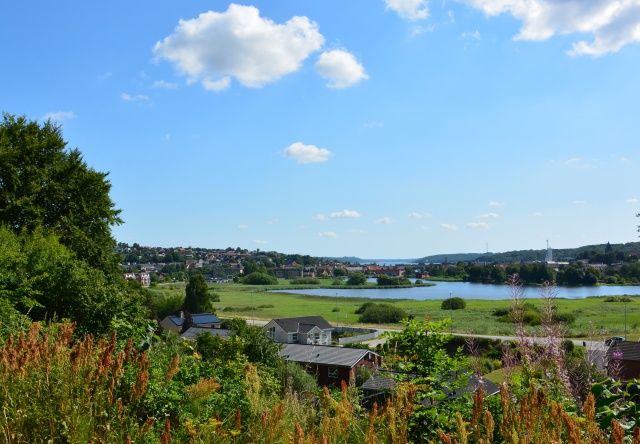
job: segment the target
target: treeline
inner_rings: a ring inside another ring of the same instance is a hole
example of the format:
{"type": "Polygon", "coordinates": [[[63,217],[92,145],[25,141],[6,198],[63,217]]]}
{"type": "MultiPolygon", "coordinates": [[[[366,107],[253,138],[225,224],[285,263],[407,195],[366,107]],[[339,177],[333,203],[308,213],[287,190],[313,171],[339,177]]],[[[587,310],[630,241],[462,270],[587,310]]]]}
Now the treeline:
{"type": "Polygon", "coordinates": [[[496,284],[504,284],[508,282],[509,277],[517,274],[521,282],[526,285],[542,284],[546,281],[553,281],[560,285],[595,285],[599,283],[616,284],[635,284],[640,282],[640,261],[635,261],[615,267],[608,266],[603,270],[590,265],[578,262],[561,266],[557,272],[542,262],[527,264],[515,264],[504,267],[500,265],[492,264],[481,265],[461,262],[455,265],[430,264],[425,267],[425,271],[432,277],[447,277],[475,283],[496,284]]]}

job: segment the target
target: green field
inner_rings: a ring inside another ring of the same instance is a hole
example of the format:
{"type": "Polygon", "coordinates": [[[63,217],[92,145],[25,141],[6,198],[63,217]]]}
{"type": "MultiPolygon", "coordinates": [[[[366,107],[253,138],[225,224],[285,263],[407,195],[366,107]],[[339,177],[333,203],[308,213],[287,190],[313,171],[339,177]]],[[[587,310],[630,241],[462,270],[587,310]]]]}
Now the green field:
{"type": "MultiPolygon", "coordinates": [[[[514,327],[509,323],[499,322],[493,312],[497,309],[507,309],[511,306],[508,300],[467,300],[467,309],[450,311],[441,309],[442,300],[424,300],[367,298],[325,297],[266,292],[266,289],[287,288],[285,280],[282,285],[267,287],[228,283],[222,284],[209,284],[210,291],[217,293],[221,301],[215,303],[216,314],[221,318],[237,317],[269,320],[276,317],[286,317],[312,315],[321,315],[331,323],[339,325],[358,325],[358,316],[354,312],[365,302],[370,301],[378,303],[383,302],[398,306],[417,319],[422,319],[426,316],[432,320],[453,319],[453,331],[481,334],[510,335],[514,334],[514,327]]],[[[624,335],[625,311],[625,304],[621,302],[605,302],[605,297],[590,297],[582,299],[556,299],[557,312],[574,314],[577,320],[569,326],[568,337],[592,337],[594,329],[599,336],[624,335]]],[[[640,339],[640,297],[631,297],[631,302],[626,303],[627,338],[634,341],[640,339]]],[[[178,283],[158,286],[150,289],[158,298],[173,295],[184,295],[185,284],[178,283]]],[[[527,298],[527,302],[540,306],[541,299],[527,298]]],[[[401,327],[400,323],[378,327],[401,327]]],[[[294,288],[317,288],[317,286],[298,286],[294,288]]]]}

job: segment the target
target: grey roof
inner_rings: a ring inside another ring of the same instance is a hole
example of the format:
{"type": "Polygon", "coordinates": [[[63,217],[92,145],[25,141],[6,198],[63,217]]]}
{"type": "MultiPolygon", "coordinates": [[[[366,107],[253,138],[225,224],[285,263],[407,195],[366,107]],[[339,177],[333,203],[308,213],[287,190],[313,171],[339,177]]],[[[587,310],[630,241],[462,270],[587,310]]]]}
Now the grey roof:
{"type": "Polygon", "coordinates": [[[336,366],[352,368],[365,357],[368,353],[378,356],[375,352],[365,349],[325,346],[298,344],[285,344],[280,352],[280,356],[286,360],[295,362],[336,366]]]}
{"type": "Polygon", "coordinates": [[[315,326],[319,327],[322,330],[331,329],[333,328],[322,316],[316,315],[308,316],[284,318],[277,318],[273,319],[283,330],[289,333],[294,333],[299,332],[304,333],[309,331],[315,326]]]}
{"type": "MultiPolygon", "coordinates": [[[[469,374],[468,385],[459,388],[453,393],[448,389],[443,389],[444,393],[451,397],[456,398],[468,393],[476,393],[481,386],[485,392],[485,396],[491,396],[500,392],[500,387],[496,384],[473,373],[469,374]]],[[[373,375],[360,387],[364,390],[375,391],[393,391],[396,386],[396,380],[391,376],[381,376],[373,375]]],[[[451,376],[455,379],[455,374],[451,376]]]]}
{"type": "Polygon", "coordinates": [[[610,359],[614,358],[626,361],[640,361],[640,343],[631,341],[615,341],[606,351],[606,358],[610,359]],[[615,354],[621,353],[621,356],[613,355],[615,354]]]}
{"type": "Polygon", "coordinates": [[[195,340],[197,335],[203,333],[207,333],[212,335],[219,336],[222,338],[226,338],[230,336],[230,331],[226,329],[207,328],[201,327],[190,327],[187,331],[180,336],[182,339],[195,340]]]}
{"type": "Polygon", "coordinates": [[[396,385],[396,381],[390,376],[382,376],[372,375],[361,387],[362,390],[377,391],[390,391],[394,389],[396,385]]]}
{"type": "MultiPolygon", "coordinates": [[[[191,314],[192,320],[194,325],[221,323],[221,320],[213,314],[209,313],[203,313],[199,314],[191,314]]],[[[172,315],[167,317],[173,323],[178,326],[182,326],[184,322],[185,318],[178,315],[172,315]]]]}

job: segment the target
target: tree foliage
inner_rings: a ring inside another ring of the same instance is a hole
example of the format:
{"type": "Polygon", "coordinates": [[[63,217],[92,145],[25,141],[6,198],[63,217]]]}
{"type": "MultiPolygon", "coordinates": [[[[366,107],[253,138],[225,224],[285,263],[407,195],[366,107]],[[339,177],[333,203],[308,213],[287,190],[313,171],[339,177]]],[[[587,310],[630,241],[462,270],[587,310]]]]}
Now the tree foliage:
{"type": "Polygon", "coordinates": [[[373,303],[370,305],[366,306],[360,315],[359,322],[366,323],[374,323],[378,324],[391,323],[398,323],[403,319],[407,318],[407,313],[402,308],[389,304],[383,303],[377,304],[373,303]]]}
{"type": "Polygon", "coordinates": [[[48,121],[41,125],[36,121],[30,121],[23,117],[17,117],[4,113],[0,128],[0,223],[17,233],[23,230],[32,233],[39,227],[50,230],[59,238],[61,243],[75,253],[78,259],[85,261],[92,267],[110,272],[117,270],[117,261],[113,253],[115,242],[111,234],[111,227],[121,223],[119,213],[109,195],[111,185],[106,178],[108,174],[96,171],[88,166],[77,149],[67,149],[67,144],[63,139],[60,126],[48,121]]]}
{"type": "Polygon", "coordinates": [[[190,313],[194,314],[206,312],[210,312],[214,309],[211,304],[212,299],[209,293],[207,284],[203,276],[199,274],[191,275],[185,289],[184,309],[190,313]]]}
{"type": "Polygon", "coordinates": [[[241,283],[249,285],[277,285],[278,281],[275,277],[269,274],[258,272],[253,272],[239,280],[241,283]]]}
{"type": "Polygon", "coordinates": [[[446,299],[442,301],[441,305],[441,309],[446,310],[454,310],[465,309],[466,307],[466,301],[463,299],[459,297],[452,297],[446,299]]]}
{"type": "Polygon", "coordinates": [[[355,272],[350,274],[347,280],[346,284],[352,286],[366,285],[366,276],[361,272],[355,272]]]}

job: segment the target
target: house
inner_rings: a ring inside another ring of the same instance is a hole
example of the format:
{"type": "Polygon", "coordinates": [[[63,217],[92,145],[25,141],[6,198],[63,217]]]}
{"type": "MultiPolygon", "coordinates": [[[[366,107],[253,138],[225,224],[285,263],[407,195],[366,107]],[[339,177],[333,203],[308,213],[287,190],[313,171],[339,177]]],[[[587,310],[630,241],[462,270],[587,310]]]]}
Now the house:
{"type": "Polygon", "coordinates": [[[150,280],[150,274],[147,272],[142,272],[138,273],[124,273],[121,275],[123,279],[127,280],[128,279],[133,279],[137,281],[144,286],[150,286],[151,281],[150,280]]]}
{"type": "MultiPolygon", "coordinates": [[[[213,328],[220,328],[221,324],[221,320],[211,313],[203,313],[199,314],[191,314],[192,321],[192,325],[196,327],[213,328]]],[[[170,330],[179,333],[182,329],[184,322],[186,318],[183,311],[176,315],[171,315],[164,318],[159,324],[166,330],[170,330]]]]}
{"type": "Polygon", "coordinates": [[[303,277],[303,268],[287,267],[283,268],[274,268],[273,271],[277,279],[298,279],[303,277]]]}
{"type": "Polygon", "coordinates": [[[280,356],[287,361],[296,362],[304,367],[308,373],[314,375],[321,386],[339,386],[342,381],[348,384],[355,380],[357,369],[361,367],[376,368],[381,365],[381,357],[376,353],[367,349],[326,346],[297,344],[287,344],[280,350],[280,356]]]}
{"type": "Polygon", "coordinates": [[[627,380],[640,378],[640,343],[631,341],[614,341],[607,349],[605,355],[606,368],[608,375],[620,380],[627,380]]]}
{"type": "Polygon", "coordinates": [[[278,318],[270,320],[263,328],[275,342],[292,344],[291,343],[323,345],[330,345],[332,340],[331,335],[333,328],[322,316],[315,315],[313,316],[308,316],[285,318],[278,318]]]}

